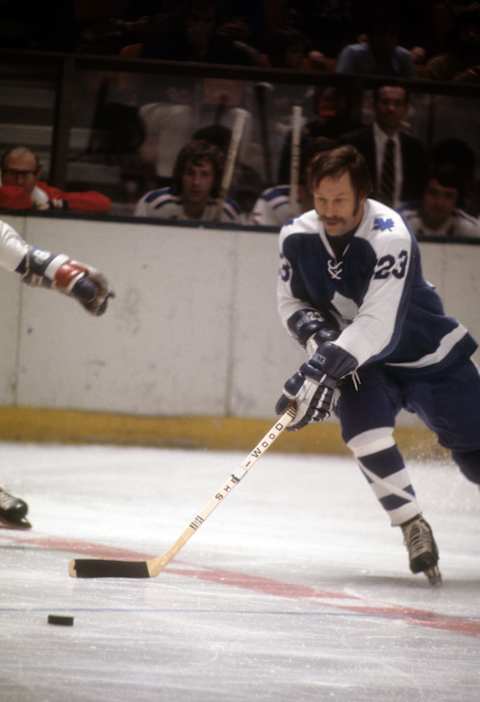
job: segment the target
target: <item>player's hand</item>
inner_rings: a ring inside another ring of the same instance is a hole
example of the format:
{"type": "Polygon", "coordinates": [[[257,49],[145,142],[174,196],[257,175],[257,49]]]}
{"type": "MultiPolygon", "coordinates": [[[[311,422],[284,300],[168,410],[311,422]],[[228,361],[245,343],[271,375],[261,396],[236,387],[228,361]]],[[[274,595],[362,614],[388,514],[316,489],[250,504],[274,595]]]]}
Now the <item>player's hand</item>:
{"type": "Polygon", "coordinates": [[[302,365],[298,371],[285,382],[283,393],[276,405],[276,413],[283,413],[288,405],[293,402],[296,406],[296,416],[294,422],[290,424],[289,430],[299,429],[312,422],[322,421],[330,415],[335,405],[338,393],[337,386],[341,379],[355,370],[357,366],[357,362],[354,356],[331,341],[322,341],[318,336],[312,346],[314,351],[308,361],[302,365]]]}
{"type": "Polygon", "coordinates": [[[115,297],[115,295],[104,275],[90,265],[71,260],[68,260],[59,267],[55,274],[53,282],[53,286],[62,292],[78,300],[83,307],[90,313],[98,317],[106,312],[109,299],[115,297]]]}
{"type": "Polygon", "coordinates": [[[288,430],[298,430],[310,423],[322,421],[330,416],[334,405],[334,395],[337,384],[337,380],[328,375],[311,360],[302,365],[298,371],[287,380],[284,386],[282,395],[277,402],[275,408],[276,414],[282,414],[292,402],[296,405],[296,415],[294,421],[289,425],[288,430]]]}
{"type": "Polygon", "coordinates": [[[105,276],[97,271],[89,271],[85,276],[75,283],[70,294],[79,301],[88,312],[96,316],[100,316],[105,313],[107,308],[109,299],[114,298],[115,294],[110,288],[107,280],[105,276]]]}

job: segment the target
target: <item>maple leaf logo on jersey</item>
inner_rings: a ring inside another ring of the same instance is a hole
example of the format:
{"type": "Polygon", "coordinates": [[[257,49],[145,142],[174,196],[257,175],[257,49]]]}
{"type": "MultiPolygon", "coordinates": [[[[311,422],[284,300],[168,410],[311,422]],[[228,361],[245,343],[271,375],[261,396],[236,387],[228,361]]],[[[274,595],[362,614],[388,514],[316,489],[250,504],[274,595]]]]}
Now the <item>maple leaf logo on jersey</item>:
{"type": "Polygon", "coordinates": [[[374,223],[373,230],[386,231],[386,230],[391,231],[394,227],[394,221],[390,218],[386,219],[381,217],[375,217],[374,223]]]}

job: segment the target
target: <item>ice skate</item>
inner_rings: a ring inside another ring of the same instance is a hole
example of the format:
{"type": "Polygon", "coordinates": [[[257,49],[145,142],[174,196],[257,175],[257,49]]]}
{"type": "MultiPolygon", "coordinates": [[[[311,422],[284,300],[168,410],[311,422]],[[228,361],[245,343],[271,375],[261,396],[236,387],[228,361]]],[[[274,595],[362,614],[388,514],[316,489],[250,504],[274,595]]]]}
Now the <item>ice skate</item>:
{"type": "Polygon", "coordinates": [[[401,526],[404,537],[404,542],[407,548],[409,556],[409,563],[411,572],[415,574],[421,572],[425,574],[431,585],[436,585],[440,584],[442,580],[438,565],[439,555],[437,546],[431,528],[426,520],[420,514],[401,526]]]}
{"type": "Polygon", "coordinates": [[[26,516],[28,511],[28,506],[25,501],[10,494],[0,487],[0,528],[17,529],[28,529],[32,526],[26,516]]]}

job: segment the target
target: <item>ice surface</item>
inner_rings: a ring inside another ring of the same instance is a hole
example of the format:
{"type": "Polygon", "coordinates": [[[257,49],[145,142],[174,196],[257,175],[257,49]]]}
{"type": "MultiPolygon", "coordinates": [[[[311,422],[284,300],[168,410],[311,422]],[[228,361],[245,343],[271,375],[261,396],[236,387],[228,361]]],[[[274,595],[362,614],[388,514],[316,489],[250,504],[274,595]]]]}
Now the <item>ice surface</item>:
{"type": "Polygon", "coordinates": [[[337,457],[265,455],[158,577],[145,580],[76,580],[67,575],[67,561],[78,556],[143,559],[162,554],[244,460],[245,454],[96,446],[73,447],[0,443],[0,483],[28,501],[34,529],[25,532],[0,529],[0,702],[290,702],[477,702],[480,698],[480,598],[479,521],[480,493],[451,465],[412,463],[411,474],[418,496],[439,542],[444,586],[431,589],[423,575],[410,575],[400,529],[392,529],[353,461],[337,457]],[[51,626],[46,622],[48,614],[74,615],[74,627],[51,626]]]}

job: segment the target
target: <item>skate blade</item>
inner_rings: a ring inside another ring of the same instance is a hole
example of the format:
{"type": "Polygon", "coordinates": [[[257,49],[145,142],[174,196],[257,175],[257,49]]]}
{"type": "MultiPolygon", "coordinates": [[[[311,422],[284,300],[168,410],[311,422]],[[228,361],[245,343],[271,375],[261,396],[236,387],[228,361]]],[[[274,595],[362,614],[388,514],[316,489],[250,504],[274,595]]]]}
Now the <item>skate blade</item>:
{"type": "Polygon", "coordinates": [[[438,566],[433,566],[425,570],[424,573],[428,580],[431,586],[438,586],[442,584],[442,577],[440,572],[438,566]]]}
{"type": "Polygon", "coordinates": [[[27,530],[32,528],[32,524],[24,517],[17,522],[13,522],[5,520],[4,518],[0,517],[0,529],[15,530],[27,530]]]}

